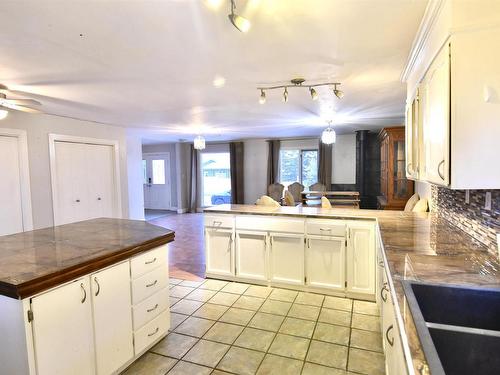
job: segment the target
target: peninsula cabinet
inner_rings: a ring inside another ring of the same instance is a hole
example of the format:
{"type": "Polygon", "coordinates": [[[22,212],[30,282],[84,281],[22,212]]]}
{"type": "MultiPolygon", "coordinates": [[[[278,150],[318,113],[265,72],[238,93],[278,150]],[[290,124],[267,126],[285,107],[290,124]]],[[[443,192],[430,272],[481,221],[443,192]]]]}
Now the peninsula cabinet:
{"type": "Polygon", "coordinates": [[[347,250],[347,292],[351,294],[358,294],[375,295],[376,269],[375,262],[375,232],[373,223],[365,223],[358,221],[352,221],[348,223],[347,250]]]}
{"type": "Polygon", "coordinates": [[[237,260],[235,276],[251,280],[257,280],[268,281],[268,261],[267,256],[268,240],[268,236],[267,232],[238,230],[236,233],[236,256],[237,260]]]}
{"type": "Polygon", "coordinates": [[[234,220],[223,217],[219,220],[219,217],[205,216],[205,237],[206,259],[206,273],[213,275],[224,275],[229,276],[234,275],[233,271],[234,267],[234,220]]]}
{"type": "Polygon", "coordinates": [[[269,237],[270,247],[270,278],[271,282],[304,285],[304,234],[289,234],[272,232],[269,237]]]}

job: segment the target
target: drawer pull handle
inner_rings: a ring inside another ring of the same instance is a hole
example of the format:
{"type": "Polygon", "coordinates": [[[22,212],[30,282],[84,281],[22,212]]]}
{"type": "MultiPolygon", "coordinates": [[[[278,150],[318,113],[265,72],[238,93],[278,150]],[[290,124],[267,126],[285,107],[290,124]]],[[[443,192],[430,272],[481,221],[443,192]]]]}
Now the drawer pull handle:
{"type": "Polygon", "coordinates": [[[159,305],[157,303],[153,308],[147,309],[148,314],[149,313],[157,309],[159,305]]]}
{"type": "Polygon", "coordinates": [[[83,283],[81,283],[80,286],[84,294],[82,299],[81,302],[82,304],[85,303],[87,296],[86,290],[83,283]]]}
{"type": "Polygon", "coordinates": [[[321,232],[322,231],[331,231],[331,228],[319,228],[321,232]]]}
{"type": "Polygon", "coordinates": [[[381,299],[385,302],[387,302],[387,294],[384,295],[384,291],[388,292],[389,291],[387,287],[387,283],[384,283],[383,287],[381,289],[380,293],[381,299]]]}
{"type": "Polygon", "coordinates": [[[100,285],[98,281],[97,277],[94,277],[94,280],[97,285],[97,290],[95,294],[95,296],[98,296],[100,292],[100,285]]]}
{"type": "Polygon", "coordinates": [[[222,222],[220,221],[213,221],[213,226],[221,226],[222,224],[222,222]]]}
{"type": "Polygon", "coordinates": [[[393,346],[394,344],[394,336],[391,340],[389,337],[389,332],[393,329],[393,325],[390,325],[387,329],[385,334],[387,342],[388,342],[390,346],[393,346]]]}
{"type": "Polygon", "coordinates": [[[155,256],[155,258],[149,261],[145,261],[145,264],[148,265],[153,263],[156,262],[157,258],[155,256]]]}
{"type": "Polygon", "coordinates": [[[385,266],[383,260],[379,260],[379,266],[383,268],[385,268],[385,266]]]}
{"type": "Polygon", "coordinates": [[[153,283],[147,284],[146,283],[146,287],[151,287],[157,284],[158,280],[156,279],[153,283]]]}
{"type": "Polygon", "coordinates": [[[150,337],[156,334],[157,332],[158,334],[159,328],[160,327],[157,327],[154,332],[148,334],[148,337],[150,337]]]}
{"type": "Polygon", "coordinates": [[[444,166],[445,160],[442,160],[438,165],[437,171],[439,176],[443,181],[445,180],[444,176],[445,175],[441,173],[441,166],[444,166]]]}

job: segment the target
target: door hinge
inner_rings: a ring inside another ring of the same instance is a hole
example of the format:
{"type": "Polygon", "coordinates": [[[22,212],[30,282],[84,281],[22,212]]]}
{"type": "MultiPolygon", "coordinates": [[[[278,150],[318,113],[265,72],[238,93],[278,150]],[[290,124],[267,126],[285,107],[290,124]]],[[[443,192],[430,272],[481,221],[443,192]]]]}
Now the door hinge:
{"type": "Polygon", "coordinates": [[[305,275],[304,279],[304,283],[307,284],[307,278],[305,275]]]}
{"type": "Polygon", "coordinates": [[[348,241],[346,237],[345,244],[346,248],[348,245],[348,241]]]}
{"type": "Polygon", "coordinates": [[[27,311],[27,315],[28,321],[30,324],[34,319],[33,313],[31,309],[27,311]]]}
{"type": "Polygon", "coordinates": [[[345,288],[346,286],[346,289],[348,284],[346,280],[345,282],[345,288]]]}

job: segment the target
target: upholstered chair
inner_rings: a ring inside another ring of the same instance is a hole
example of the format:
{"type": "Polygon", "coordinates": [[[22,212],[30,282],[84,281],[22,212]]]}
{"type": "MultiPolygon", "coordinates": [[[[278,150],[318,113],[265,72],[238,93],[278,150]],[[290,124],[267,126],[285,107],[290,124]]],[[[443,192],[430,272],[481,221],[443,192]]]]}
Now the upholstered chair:
{"type": "Polygon", "coordinates": [[[297,182],[294,182],[288,186],[288,190],[291,194],[292,195],[295,202],[301,202],[302,199],[301,194],[304,190],[305,189],[304,185],[301,184],[297,182]]]}
{"type": "Polygon", "coordinates": [[[295,206],[296,204],[293,196],[289,190],[285,190],[284,195],[284,205],[287,206],[295,206]]]}
{"type": "Polygon", "coordinates": [[[268,196],[269,196],[273,199],[278,202],[280,202],[283,196],[284,185],[283,185],[279,183],[275,183],[268,186],[268,196]]]}
{"type": "Polygon", "coordinates": [[[328,198],[324,197],[321,197],[321,208],[331,209],[332,207],[331,203],[328,198]]]}
{"type": "Polygon", "coordinates": [[[326,187],[325,185],[318,182],[314,184],[309,186],[309,190],[312,191],[326,191],[326,187]]]}
{"type": "Polygon", "coordinates": [[[276,201],[270,197],[266,195],[262,195],[255,203],[257,205],[263,206],[280,207],[280,203],[276,201]]]}

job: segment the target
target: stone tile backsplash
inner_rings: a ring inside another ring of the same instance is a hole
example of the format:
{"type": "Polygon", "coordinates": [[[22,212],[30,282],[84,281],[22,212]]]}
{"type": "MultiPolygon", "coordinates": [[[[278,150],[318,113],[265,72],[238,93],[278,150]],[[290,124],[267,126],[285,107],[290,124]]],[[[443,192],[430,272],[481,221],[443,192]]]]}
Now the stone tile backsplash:
{"type": "Polygon", "coordinates": [[[446,219],[485,245],[493,253],[497,254],[497,243],[496,234],[500,232],[500,190],[469,190],[469,203],[465,203],[466,194],[466,190],[453,190],[435,185],[431,185],[431,211],[435,212],[440,216],[446,219]],[[487,191],[491,191],[491,210],[485,210],[485,197],[487,191]]]}

